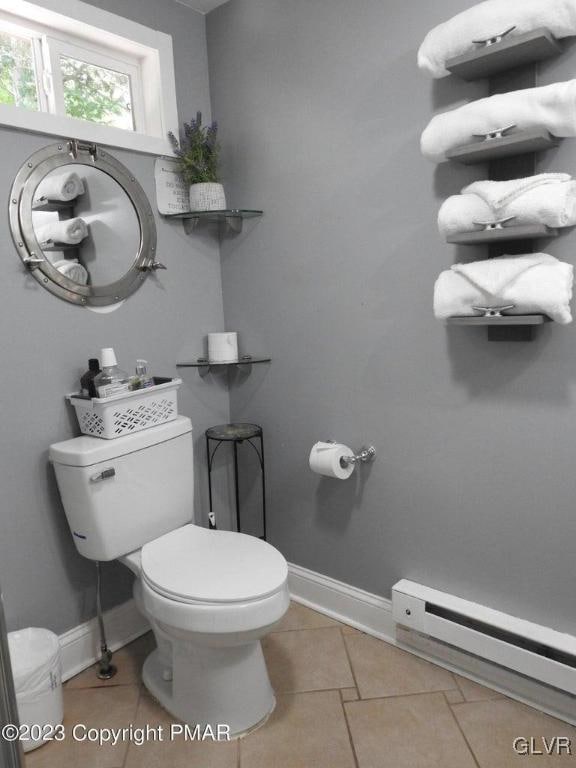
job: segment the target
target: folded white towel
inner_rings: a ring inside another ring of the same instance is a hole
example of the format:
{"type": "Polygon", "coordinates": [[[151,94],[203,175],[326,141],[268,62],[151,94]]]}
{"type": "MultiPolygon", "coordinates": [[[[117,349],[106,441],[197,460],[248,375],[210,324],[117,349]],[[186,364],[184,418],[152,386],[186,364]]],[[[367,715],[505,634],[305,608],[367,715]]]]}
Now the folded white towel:
{"type": "Polygon", "coordinates": [[[436,78],[446,77],[449,73],[445,66],[447,61],[454,57],[476,49],[473,40],[485,40],[501,34],[515,26],[510,35],[519,35],[545,26],[558,38],[576,35],[576,2],[572,0],[487,0],[462,12],[431,30],[424,39],[418,54],[418,64],[421,69],[436,78]]]}
{"type": "Polygon", "coordinates": [[[88,234],[88,227],[84,220],[80,217],[64,220],[55,220],[36,228],[35,233],[38,240],[41,245],[51,245],[60,243],[74,245],[79,244],[88,234]]]}
{"type": "Polygon", "coordinates": [[[462,194],[475,194],[483,200],[496,212],[530,191],[544,186],[555,185],[570,181],[572,177],[568,174],[558,173],[544,173],[528,177],[503,181],[478,181],[469,185],[462,190],[462,194]]]}
{"type": "Polygon", "coordinates": [[[522,90],[496,95],[469,103],[462,107],[434,116],[424,131],[421,138],[421,150],[424,155],[436,163],[446,159],[446,152],[457,147],[476,141],[475,134],[485,134],[515,124],[515,131],[534,129],[544,129],[559,137],[576,136],[576,79],[542,87],[522,90]]]}
{"type": "Polygon", "coordinates": [[[497,191],[500,184],[508,185],[508,182],[478,182],[463,189],[462,194],[452,196],[443,203],[438,214],[438,227],[441,234],[445,237],[482,228],[476,225],[477,222],[492,222],[509,217],[514,217],[510,225],[542,224],[552,228],[560,228],[576,225],[576,182],[568,177],[568,181],[547,184],[543,186],[534,186],[505,205],[498,208],[492,207],[486,200],[500,199],[498,191],[494,195],[490,191],[490,185],[494,185],[497,191]],[[469,193],[478,183],[486,193],[484,197],[469,193]]]}
{"type": "Polygon", "coordinates": [[[38,185],[35,196],[35,200],[45,200],[69,202],[85,192],[85,188],[84,183],[77,173],[64,170],[59,172],[54,172],[45,177],[38,185]]]}
{"type": "Polygon", "coordinates": [[[566,324],[572,322],[571,305],[574,266],[560,261],[549,255],[540,253],[491,259],[465,264],[456,264],[449,270],[442,272],[436,282],[434,292],[434,313],[437,319],[445,319],[452,316],[474,316],[478,314],[472,306],[503,306],[513,304],[514,308],[508,314],[525,314],[542,313],[559,323],[566,324]]]}

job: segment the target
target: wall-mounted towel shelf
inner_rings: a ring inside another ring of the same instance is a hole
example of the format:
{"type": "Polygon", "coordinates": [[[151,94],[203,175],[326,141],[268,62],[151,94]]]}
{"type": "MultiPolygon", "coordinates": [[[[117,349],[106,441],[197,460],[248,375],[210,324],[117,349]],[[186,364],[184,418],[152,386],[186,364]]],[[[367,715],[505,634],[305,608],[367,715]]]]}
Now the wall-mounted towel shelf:
{"type": "Polygon", "coordinates": [[[541,238],[553,238],[558,236],[558,230],[550,228],[544,225],[518,225],[514,226],[506,226],[498,229],[482,230],[472,231],[449,236],[446,241],[449,244],[472,245],[487,244],[517,240],[533,240],[541,238]]]}
{"type": "Polygon", "coordinates": [[[464,79],[469,81],[489,77],[497,73],[524,65],[540,61],[555,56],[562,52],[562,46],[547,28],[540,28],[520,35],[505,37],[499,42],[478,49],[451,59],[446,64],[446,69],[464,79]]]}
{"type": "Polygon", "coordinates": [[[531,314],[529,315],[506,315],[497,317],[477,316],[455,316],[447,319],[446,324],[452,326],[487,326],[488,341],[531,341],[534,337],[534,332],[536,328],[552,321],[548,316],[540,314],[531,314]]]}
{"type": "Polygon", "coordinates": [[[464,145],[449,151],[446,155],[447,159],[456,161],[466,165],[476,164],[513,156],[543,151],[557,146],[562,140],[543,130],[533,130],[529,131],[521,131],[495,139],[479,141],[464,145]]]}
{"type": "Polygon", "coordinates": [[[33,211],[42,212],[59,212],[74,209],[77,203],[77,199],[69,201],[45,200],[39,200],[33,203],[32,208],[33,211]]]}
{"type": "Polygon", "coordinates": [[[204,376],[213,369],[225,369],[234,366],[242,370],[249,371],[252,364],[258,364],[271,362],[271,357],[254,357],[245,355],[237,360],[228,362],[212,362],[205,358],[199,358],[195,361],[187,362],[180,362],[176,363],[176,367],[189,367],[198,369],[201,376],[204,376]]]}
{"type": "Polygon", "coordinates": [[[203,221],[205,222],[223,224],[236,233],[241,232],[244,220],[260,217],[264,214],[262,210],[248,209],[228,209],[216,211],[205,211],[189,212],[164,215],[168,219],[178,219],[191,221],[194,226],[203,221]]]}

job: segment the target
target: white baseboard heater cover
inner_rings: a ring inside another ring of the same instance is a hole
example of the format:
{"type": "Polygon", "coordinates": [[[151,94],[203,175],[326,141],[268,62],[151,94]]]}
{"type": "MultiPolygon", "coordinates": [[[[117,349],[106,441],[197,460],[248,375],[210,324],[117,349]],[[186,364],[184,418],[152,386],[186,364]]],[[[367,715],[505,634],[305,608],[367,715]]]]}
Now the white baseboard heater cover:
{"type": "Polygon", "coordinates": [[[402,580],[393,586],[392,595],[393,617],[398,624],[425,635],[566,692],[576,695],[576,637],[553,630],[407,580],[402,580]]]}

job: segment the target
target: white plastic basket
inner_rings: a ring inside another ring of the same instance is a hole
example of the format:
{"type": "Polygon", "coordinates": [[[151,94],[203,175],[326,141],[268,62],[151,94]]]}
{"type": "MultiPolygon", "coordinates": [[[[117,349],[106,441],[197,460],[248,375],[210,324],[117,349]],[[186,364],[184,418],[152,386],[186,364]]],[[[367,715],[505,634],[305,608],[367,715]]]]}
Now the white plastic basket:
{"type": "Polygon", "coordinates": [[[105,398],[86,399],[73,394],[67,396],[67,400],[74,406],[81,432],[85,434],[106,439],[113,439],[174,420],[178,414],[177,401],[177,391],[182,382],[180,378],[148,388],[105,398]]]}

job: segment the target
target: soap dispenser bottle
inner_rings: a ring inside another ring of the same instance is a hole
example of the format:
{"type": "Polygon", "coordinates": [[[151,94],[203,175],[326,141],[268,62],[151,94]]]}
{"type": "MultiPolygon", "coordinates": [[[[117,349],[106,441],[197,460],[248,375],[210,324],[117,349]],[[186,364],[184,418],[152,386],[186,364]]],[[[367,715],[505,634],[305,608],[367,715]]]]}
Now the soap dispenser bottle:
{"type": "Polygon", "coordinates": [[[86,395],[91,398],[99,397],[94,382],[95,377],[100,373],[100,365],[99,360],[95,358],[91,358],[88,362],[88,369],[82,376],[80,380],[82,394],[86,395]]]}
{"type": "Polygon", "coordinates": [[[118,367],[115,353],[113,348],[102,348],[101,355],[102,371],[95,377],[94,382],[98,396],[102,398],[125,393],[130,391],[130,378],[128,374],[118,367]]]}

